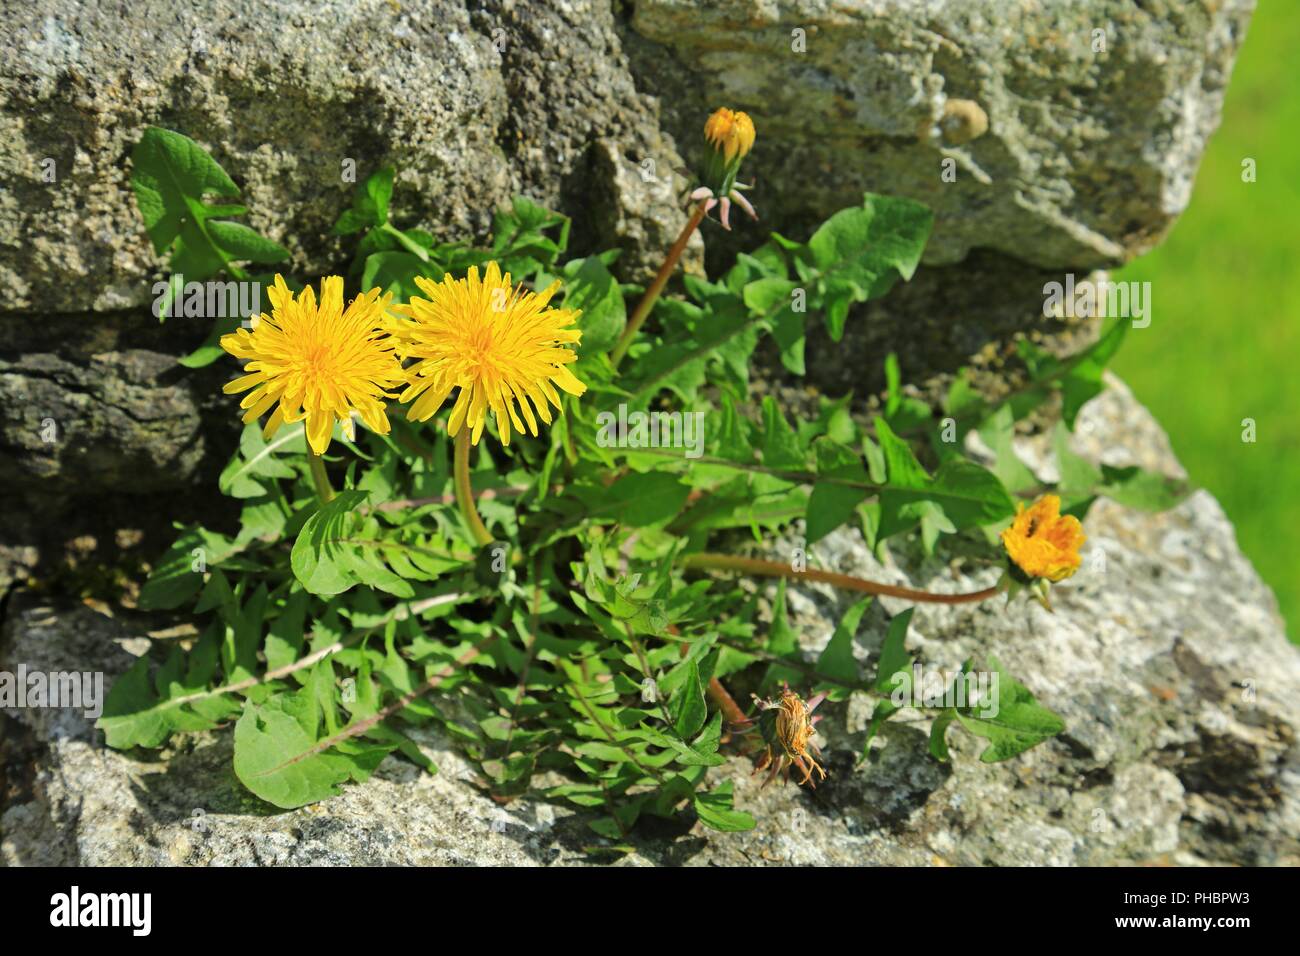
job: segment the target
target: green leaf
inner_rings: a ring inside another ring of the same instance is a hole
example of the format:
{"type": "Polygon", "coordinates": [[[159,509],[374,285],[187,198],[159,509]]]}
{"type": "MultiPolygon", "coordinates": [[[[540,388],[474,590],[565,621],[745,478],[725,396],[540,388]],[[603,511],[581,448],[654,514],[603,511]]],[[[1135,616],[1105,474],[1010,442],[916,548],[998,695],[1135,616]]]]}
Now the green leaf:
{"type": "Polygon", "coordinates": [[[587,518],[613,518],[626,527],[639,528],[662,524],[677,515],[685,504],[691,488],[675,476],[666,472],[651,472],[632,472],[619,478],[609,485],[583,485],[575,487],[575,494],[588,505],[587,518]]]}
{"type": "Polygon", "coordinates": [[[850,519],[858,505],[869,495],[869,479],[861,458],[853,450],[825,437],[814,440],[818,479],[815,483],[808,502],[806,520],[807,540],[810,546],[850,519]],[[851,486],[840,482],[855,482],[851,486]]]}
{"type": "MultiPolygon", "coordinates": [[[[629,374],[627,404],[632,408],[644,408],[660,390],[669,389],[686,402],[691,401],[697,389],[705,383],[707,367],[724,355],[744,363],[755,346],[761,317],[753,316],[735,298],[718,296],[711,302],[708,312],[679,338],[656,347],[638,357],[629,374]]],[[[656,315],[672,307],[662,298],[654,310],[656,315]]]]}
{"type": "Polygon", "coordinates": [[[1053,444],[1056,456],[1059,475],[1059,491],[1066,500],[1091,497],[1102,480],[1101,470],[1069,449],[1069,440],[1070,432],[1063,422],[1058,422],[1053,437],[1053,444]]]}
{"type": "Polygon", "coordinates": [[[194,141],[176,132],[150,127],[145,130],[132,153],[133,171],[131,180],[140,212],[156,253],[165,253],[181,234],[182,224],[192,213],[186,199],[198,199],[211,194],[229,197],[238,196],[239,190],[221,167],[194,141]]]}
{"type": "Polygon", "coordinates": [[[331,502],[322,506],[304,524],[295,542],[291,555],[291,564],[295,575],[309,592],[320,595],[340,594],[357,584],[357,576],[352,572],[351,561],[352,549],[342,542],[354,526],[351,512],[368,497],[366,492],[353,490],[339,493],[331,502]]]}
{"type": "Polygon", "coordinates": [[[277,243],[262,236],[248,226],[236,222],[217,220],[210,220],[205,223],[208,234],[214,243],[223,250],[230,259],[255,262],[261,264],[274,264],[289,258],[289,252],[277,243]]]}
{"type": "MultiPolygon", "coordinates": [[[[278,262],[288,258],[288,251],[242,224],[220,218],[246,213],[242,206],[206,204],[205,196],[215,195],[229,197],[238,195],[238,190],[227,174],[196,142],[178,133],[151,127],[145,130],[132,153],[133,167],[132,184],[146,229],[157,253],[170,252],[169,264],[173,273],[184,274],[188,281],[205,281],[224,269],[239,280],[250,281],[246,275],[232,263],[236,261],[278,262]]],[[[170,303],[159,318],[164,320],[170,310],[170,303]]]]}
{"type": "Polygon", "coordinates": [[[883,724],[902,709],[894,704],[891,700],[884,699],[876,701],[866,727],[862,753],[858,761],[859,765],[869,757],[871,743],[879,733],[883,724]]]}
{"type": "Polygon", "coordinates": [[[1014,493],[1032,489],[1038,486],[1037,478],[1018,456],[1013,445],[1015,423],[1011,407],[1003,406],[985,420],[979,428],[979,435],[995,456],[993,472],[1008,490],[1014,493]]]}
{"type": "Polygon", "coordinates": [[[957,716],[956,710],[948,707],[933,719],[929,740],[929,749],[931,754],[935,759],[945,763],[950,761],[950,756],[946,741],[946,732],[948,727],[957,716]]]}
{"type": "Polygon", "coordinates": [[[910,200],[867,193],[862,206],[841,210],[828,219],[810,238],[807,247],[812,262],[821,273],[817,288],[825,306],[827,328],[834,342],[841,339],[849,305],[883,295],[898,276],[910,281],[919,262],[933,224],[933,216],[927,206],[910,200]]]}
{"type": "MultiPolygon", "coordinates": [[[[818,673],[851,685],[857,684],[859,680],[857,660],[853,653],[853,644],[862,616],[873,601],[870,595],[857,600],[845,613],[827,645],[819,657],[815,668],[818,673]]],[[[838,684],[826,684],[831,699],[842,700],[848,695],[847,689],[838,684]]]]}
{"type": "Polygon", "coordinates": [[[215,629],[211,629],[201,637],[189,659],[189,668],[183,674],[185,655],[179,647],[173,648],[164,664],[158,670],[151,688],[149,676],[150,668],[148,657],[142,657],[112,685],[96,727],[104,731],[108,746],[119,749],[160,747],[174,732],[190,732],[211,729],[238,711],[238,706],[226,695],[207,695],[199,699],[191,699],[204,694],[215,672],[215,629]]]}
{"type": "Polygon", "coordinates": [[[969,426],[981,421],[988,415],[988,405],[971,384],[969,369],[962,367],[955,375],[944,401],[944,411],[952,418],[957,425],[955,437],[957,443],[961,442],[969,426]]]}
{"type": "Polygon", "coordinates": [[[247,702],[235,730],[234,770],[239,780],[255,795],[283,809],[291,809],[320,801],[340,793],[342,784],[350,780],[364,780],[395,746],[392,742],[368,742],[353,738],[333,747],[326,746],[330,738],[321,739],[319,702],[314,688],[308,686],[299,691],[274,695],[260,705],[247,702]]]}
{"type": "Polygon", "coordinates": [[[497,259],[503,270],[522,276],[532,274],[540,269],[553,267],[559,255],[566,248],[571,223],[567,217],[553,212],[522,196],[514,196],[510,210],[500,210],[494,215],[492,257],[497,259]],[[548,231],[558,227],[560,233],[554,238],[547,235],[548,231]]]}
{"type": "Polygon", "coordinates": [[[732,782],[728,781],[708,793],[698,794],[694,797],[694,807],[701,822],[711,829],[723,832],[739,832],[753,829],[756,825],[754,818],[747,812],[735,810],[733,804],[734,799],[732,782]]]}
{"type": "Polygon", "coordinates": [[[355,208],[351,208],[344,211],[336,222],[332,230],[335,235],[348,235],[376,225],[373,214],[355,208]]]}
{"type": "Polygon", "coordinates": [[[1190,494],[1191,490],[1186,481],[1142,469],[1136,466],[1117,467],[1102,465],[1102,481],[1097,491],[1125,507],[1144,511],[1159,512],[1176,506],[1190,494]]]}
{"type": "Polygon", "coordinates": [[[309,601],[309,595],[304,590],[294,590],[287,598],[283,608],[272,622],[267,635],[264,651],[268,670],[275,670],[293,663],[299,658],[305,638],[306,615],[309,601]]]}
{"type": "Polygon", "coordinates": [[[394,168],[384,167],[374,173],[354,190],[351,208],[345,211],[336,222],[333,231],[337,235],[346,235],[368,228],[383,226],[387,223],[394,179],[394,168]]]}
{"type": "Polygon", "coordinates": [[[1054,445],[1060,477],[1059,488],[1066,510],[1084,510],[1096,495],[1104,495],[1126,507],[1138,510],[1157,512],[1176,506],[1190,494],[1190,488],[1185,480],[1148,471],[1136,466],[1117,467],[1106,465],[1097,466],[1075,454],[1069,447],[1069,433],[1063,422],[1058,424],[1054,436],[1054,445]]]}
{"type": "Polygon", "coordinates": [[[936,543],[940,535],[956,533],[958,529],[948,518],[942,507],[934,501],[921,501],[914,506],[913,513],[919,519],[923,551],[928,556],[932,556],[935,552],[936,543]]]}
{"type": "MultiPolygon", "coordinates": [[[[966,731],[990,741],[979,757],[985,763],[1007,760],[1060,733],[1065,727],[1060,717],[1038,703],[1032,694],[1005,671],[994,657],[989,657],[989,664],[998,681],[994,696],[997,704],[995,715],[987,712],[993,709],[986,702],[958,709],[955,714],[966,731]]],[[[970,669],[968,661],[964,671],[970,669]]]]}
{"type": "Polygon", "coordinates": [[[687,661],[686,678],[669,701],[668,709],[674,730],[683,741],[695,735],[704,724],[707,716],[707,709],[699,669],[696,661],[687,661]]]}
{"type": "Polygon", "coordinates": [[[789,424],[776,401],[770,396],[765,396],[762,406],[763,428],[762,452],[764,465],[770,468],[799,470],[806,467],[806,456],[796,433],[789,424]]]}
{"type": "Polygon", "coordinates": [[[784,278],[769,277],[753,280],[743,287],[742,298],[747,308],[753,313],[762,314],[771,312],[790,303],[793,291],[797,287],[796,283],[784,278]]]}
{"type": "Polygon", "coordinates": [[[282,426],[268,443],[263,437],[263,428],[255,421],[245,426],[240,439],[240,447],[220,475],[218,484],[221,492],[232,497],[246,499],[260,496],[272,491],[276,479],[294,478],[297,474],[294,468],[276,456],[283,455],[302,455],[307,453],[303,423],[282,426]]]}
{"type": "Polygon", "coordinates": [[[1078,412],[1086,402],[1101,392],[1105,367],[1121,345],[1129,325],[1128,319],[1121,319],[1102,332],[1097,342],[1064,360],[1059,360],[1027,340],[1022,340],[1017,347],[1030,372],[1031,383],[1008,398],[1004,404],[1011,406],[1015,420],[1023,418],[1039,405],[1057,388],[1062,394],[1062,416],[1068,427],[1073,429],[1078,412]]]}
{"type": "Polygon", "coordinates": [[[339,594],[358,584],[364,584],[403,598],[413,597],[414,591],[405,578],[428,580],[436,576],[442,555],[420,545],[381,538],[382,529],[373,518],[363,518],[354,511],[369,495],[364,490],[347,490],[337,494],[330,503],[321,507],[303,524],[291,553],[291,565],[297,578],[310,593],[321,595],[339,594]],[[393,570],[385,563],[385,559],[392,563],[393,570]]]}
{"type": "Polygon", "coordinates": [[[891,619],[881,651],[874,687],[880,693],[889,694],[910,674],[912,659],[905,649],[905,641],[914,608],[908,608],[891,619]]]}
{"type": "Polygon", "coordinates": [[[399,250],[375,252],[365,258],[362,274],[361,286],[366,289],[379,288],[384,292],[391,292],[396,297],[404,300],[425,295],[415,283],[414,278],[427,275],[429,267],[425,261],[410,252],[399,250]]]}
{"type": "Polygon", "coordinates": [[[1015,514],[1014,502],[998,478],[989,471],[966,459],[955,458],[945,461],[933,478],[929,478],[906,442],[897,437],[882,418],[876,418],[876,429],[886,466],[886,484],[880,495],[881,519],[878,536],[881,540],[915,526],[928,512],[934,520],[934,513],[922,504],[929,501],[940,507],[947,522],[957,530],[994,523],[1015,514]]]}
{"type": "Polygon", "coordinates": [[[203,585],[205,572],[214,569],[238,550],[238,546],[222,536],[197,526],[193,526],[185,530],[156,564],[141,590],[138,602],[141,610],[168,610],[175,609],[194,597],[203,585]]]}
{"type": "MultiPolygon", "coordinates": [[[[768,653],[780,657],[798,658],[799,650],[798,633],[788,620],[786,593],[787,583],[785,577],[778,580],[776,597],[773,605],[772,620],[768,633],[765,649],[768,653]]],[[[768,668],[760,685],[766,688],[786,682],[797,681],[803,677],[803,671],[777,663],[772,663],[768,668]]]]}
{"type": "Polygon", "coordinates": [[[381,225],[387,222],[389,217],[389,205],[393,189],[395,171],[393,167],[383,167],[370,176],[364,184],[365,195],[368,201],[367,208],[373,208],[376,214],[376,223],[381,225]]]}
{"type": "Polygon", "coordinates": [[[584,355],[607,351],[617,342],[626,324],[626,308],[619,284],[599,257],[591,256],[566,264],[563,308],[582,310],[577,327],[583,332],[579,351],[584,355]]]}
{"type": "Polygon", "coordinates": [[[268,593],[266,584],[258,586],[249,599],[242,607],[236,607],[233,599],[227,610],[227,628],[220,655],[224,673],[228,682],[240,682],[255,677],[258,667],[257,652],[261,643],[268,602],[268,593]]]}
{"type": "Polygon", "coordinates": [[[771,320],[771,335],[778,345],[782,365],[793,374],[803,377],[806,373],[805,353],[806,331],[805,315],[787,306],[779,310],[771,320]]]}

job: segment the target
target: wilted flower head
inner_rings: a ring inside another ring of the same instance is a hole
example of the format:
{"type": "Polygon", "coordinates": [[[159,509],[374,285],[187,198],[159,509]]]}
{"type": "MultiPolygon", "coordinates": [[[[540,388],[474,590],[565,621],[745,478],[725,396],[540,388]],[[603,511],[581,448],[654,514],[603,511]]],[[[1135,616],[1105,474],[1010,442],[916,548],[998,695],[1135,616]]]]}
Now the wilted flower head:
{"type": "Polygon", "coordinates": [[[422,422],[437,413],[454,388],[459,390],[448,424],[448,433],[454,437],[463,426],[472,429],[472,442],[477,445],[490,410],[495,416],[502,443],[508,445],[512,430],[538,435],[536,416],[548,425],[552,419],[548,404],[562,408],[556,387],[577,397],[587,389],[567,367],[578,359],[575,351],[567,346],[580,342],[581,332],[572,327],[581,311],[547,308],[561,284],[557,281],[540,293],[526,291],[523,285],[512,286],[510,274],[502,274],[496,262],[489,262],[481,278],[477,267],[470,267],[467,278],[457,280],[446,274],[440,283],[419,277],[414,280],[428,298],[415,297],[393,310],[407,317],[394,327],[403,357],[418,360],[407,371],[407,386],[399,400],[411,403],[407,417],[422,422]]]}
{"type": "Polygon", "coordinates": [[[810,716],[826,695],[818,694],[806,702],[786,684],[779,698],[774,700],[754,699],[761,712],[756,725],[760,731],[767,747],[753,768],[756,773],[770,766],[772,770],[763,785],[770,783],[783,768],[788,781],[790,766],[796,767],[804,774],[799,784],[808,784],[815,787],[814,771],[824,780],[826,773],[812,755],[821,753],[813,738],[816,734],[815,723],[821,718],[810,716]]]}
{"type": "Polygon", "coordinates": [[[1079,521],[1073,516],[1061,516],[1059,512],[1061,501],[1056,494],[1046,494],[1027,509],[1020,502],[1017,514],[1010,527],[1002,532],[1001,539],[1009,557],[1026,576],[1056,582],[1066,579],[1076,572],[1081,564],[1080,548],[1086,539],[1079,521]]]}
{"type": "Polygon", "coordinates": [[[353,411],[374,431],[385,435],[389,430],[383,399],[393,396],[385,390],[401,385],[404,376],[390,337],[382,327],[391,296],[381,294],[377,288],[357,297],[344,309],[342,277],[332,276],[322,280],[319,304],[310,286],[295,297],[279,274],[268,291],[273,313],[252,319],[251,329],[240,329],[221,338],[221,347],[237,358],[247,360],[245,375],[223,386],[226,394],[253,389],[241,402],[246,425],[276,406],[263,432],[268,439],[283,424],[304,421],[307,440],[314,454],[323,454],[329,444],[334,422],[339,422],[349,440],[354,439],[353,411]]]}

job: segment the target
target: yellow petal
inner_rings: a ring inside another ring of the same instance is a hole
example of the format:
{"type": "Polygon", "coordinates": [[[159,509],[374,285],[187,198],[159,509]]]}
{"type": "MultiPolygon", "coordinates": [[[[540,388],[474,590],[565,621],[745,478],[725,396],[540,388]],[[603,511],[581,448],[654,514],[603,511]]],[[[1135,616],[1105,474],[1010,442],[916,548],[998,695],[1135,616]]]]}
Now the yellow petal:
{"type": "Polygon", "coordinates": [[[310,413],[307,418],[306,430],[308,442],[312,450],[318,455],[322,455],[328,447],[330,440],[333,424],[333,418],[327,412],[317,411],[310,413]]]}

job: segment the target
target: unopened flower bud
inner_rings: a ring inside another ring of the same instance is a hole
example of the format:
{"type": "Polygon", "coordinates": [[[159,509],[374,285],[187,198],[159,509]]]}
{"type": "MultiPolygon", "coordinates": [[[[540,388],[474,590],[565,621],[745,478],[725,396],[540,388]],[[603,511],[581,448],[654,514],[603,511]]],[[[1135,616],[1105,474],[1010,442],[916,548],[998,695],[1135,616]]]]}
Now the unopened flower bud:
{"type": "Polygon", "coordinates": [[[703,183],[718,197],[727,197],[731,192],[742,160],[752,150],[756,136],[753,122],[746,113],[721,107],[709,117],[704,128],[705,138],[711,148],[706,158],[703,173],[703,183]]]}
{"type": "Polygon", "coordinates": [[[746,113],[719,107],[709,118],[705,125],[705,137],[715,150],[720,151],[729,164],[736,157],[742,158],[750,152],[755,140],[755,129],[752,121],[746,113]]]}

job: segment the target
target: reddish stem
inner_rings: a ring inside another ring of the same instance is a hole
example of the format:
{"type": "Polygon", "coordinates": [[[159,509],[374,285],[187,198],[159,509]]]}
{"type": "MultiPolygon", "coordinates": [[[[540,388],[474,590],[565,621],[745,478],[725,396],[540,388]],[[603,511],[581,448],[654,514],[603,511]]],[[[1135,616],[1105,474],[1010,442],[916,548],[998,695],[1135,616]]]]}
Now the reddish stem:
{"type": "Polygon", "coordinates": [[[687,568],[735,571],[758,576],[779,577],[825,583],[842,589],[921,602],[953,605],[983,601],[1003,592],[1001,584],[975,592],[952,594],[937,593],[881,583],[833,572],[815,570],[797,571],[787,564],[759,559],[709,553],[688,555],[681,564],[687,568]]]}
{"type": "Polygon", "coordinates": [[[697,203],[690,217],[672,246],[658,272],[630,318],[624,331],[610,356],[612,363],[616,369],[629,349],[633,339],[648,316],[655,302],[672,274],[692,235],[706,214],[706,200],[697,203]]]}

